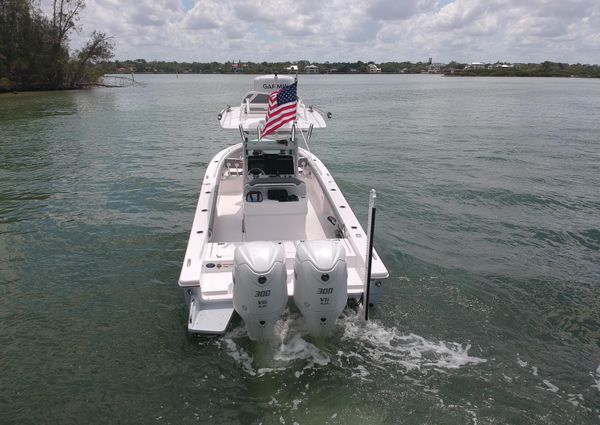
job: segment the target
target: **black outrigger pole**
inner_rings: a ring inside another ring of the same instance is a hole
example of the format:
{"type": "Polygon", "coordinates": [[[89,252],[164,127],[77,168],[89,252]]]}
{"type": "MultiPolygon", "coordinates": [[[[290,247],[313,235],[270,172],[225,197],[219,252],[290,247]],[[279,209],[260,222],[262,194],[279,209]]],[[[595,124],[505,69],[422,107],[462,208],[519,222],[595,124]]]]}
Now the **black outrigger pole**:
{"type": "Polygon", "coordinates": [[[365,269],[365,278],[363,290],[363,301],[364,319],[368,320],[369,318],[371,274],[373,251],[373,245],[375,224],[376,206],[376,198],[377,198],[375,189],[371,189],[370,194],[367,235],[367,250],[365,260],[366,260],[365,269]]]}

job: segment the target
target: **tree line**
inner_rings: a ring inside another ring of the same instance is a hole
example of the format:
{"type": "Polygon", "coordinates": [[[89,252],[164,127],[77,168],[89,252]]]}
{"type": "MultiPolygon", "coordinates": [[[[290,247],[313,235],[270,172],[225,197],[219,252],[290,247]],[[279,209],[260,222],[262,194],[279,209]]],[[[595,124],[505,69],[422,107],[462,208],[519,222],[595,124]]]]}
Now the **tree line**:
{"type": "MultiPolygon", "coordinates": [[[[133,60],[106,61],[97,65],[105,74],[124,73],[156,73],[185,74],[216,73],[220,74],[237,73],[252,74],[285,73],[295,73],[295,66],[301,74],[307,65],[316,65],[318,73],[343,73],[347,74],[358,73],[369,73],[369,64],[375,64],[373,61],[365,62],[361,61],[351,62],[312,62],[306,61],[288,62],[243,62],[239,61],[215,62],[146,61],[144,58],[133,60]]],[[[521,76],[600,77],[600,66],[551,62],[513,64],[509,67],[501,67],[496,64],[486,64],[480,68],[472,68],[469,64],[452,61],[447,64],[436,64],[436,73],[458,76],[521,76]]],[[[431,62],[386,62],[377,64],[382,73],[400,73],[409,74],[432,73],[431,62]]]]}
{"type": "MultiPolygon", "coordinates": [[[[367,73],[369,64],[375,64],[371,61],[367,62],[360,61],[350,62],[325,62],[321,63],[306,61],[308,60],[277,62],[244,62],[238,61],[216,62],[206,62],[148,61],[144,59],[106,61],[98,65],[106,74],[119,73],[187,73],[197,74],[202,73],[243,73],[250,74],[285,73],[296,72],[292,67],[298,67],[299,72],[303,73],[307,65],[316,65],[318,73],[367,73]]],[[[401,72],[410,73],[419,73],[427,69],[428,63],[419,62],[415,63],[409,62],[387,62],[379,65],[383,73],[395,73],[401,72]]]]}
{"type": "Polygon", "coordinates": [[[483,68],[475,69],[464,66],[460,68],[453,69],[452,72],[444,72],[448,75],[459,76],[503,76],[526,77],[579,77],[600,78],[600,66],[588,64],[572,64],[547,61],[540,63],[530,63],[514,64],[510,67],[494,67],[492,63],[483,68]]]}
{"type": "Polygon", "coordinates": [[[79,88],[97,81],[103,72],[95,66],[99,62],[109,60],[113,55],[114,46],[111,39],[106,34],[94,31],[87,42],[81,49],[71,52],[69,46],[69,35],[77,29],[80,13],[85,5],[83,0],[54,0],[52,4],[51,16],[46,16],[36,4],[35,0],[0,0],[0,91],[23,90],[45,90],[79,88]]]}

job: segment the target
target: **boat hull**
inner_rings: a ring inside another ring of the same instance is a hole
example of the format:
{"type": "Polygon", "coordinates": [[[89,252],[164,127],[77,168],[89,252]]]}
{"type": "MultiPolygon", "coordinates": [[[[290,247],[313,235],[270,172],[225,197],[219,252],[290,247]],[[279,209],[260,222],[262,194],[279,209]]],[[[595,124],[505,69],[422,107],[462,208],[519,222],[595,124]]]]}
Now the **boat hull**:
{"type": "MultiPolygon", "coordinates": [[[[225,332],[234,313],[233,302],[233,284],[234,254],[236,247],[253,240],[260,240],[255,237],[248,238],[244,231],[243,170],[242,144],[238,144],[221,151],[211,160],[205,172],[178,285],[184,290],[188,310],[188,329],[190,333],[207,334],[221,334],[225,332]]],[[[298,147],[298,176],[305,188],[307,200],[304,228],[301,234],[295,233],[287,221],[276,222],[267,217],[264,221],[270,230],[263,239],[282,245],[285,259],[287,294],[292,299],[295,293],[294,264],[296,256],[296,246],[300,240],[338,240],[346,255],[347,271],[346,295],[356,303],[363,297],[367,236],[328,169],[315,155],[298,147]]],[[[378,254],[374,250],[371,279],[372,300],[376,302],[388,273],[378,254]]]]}

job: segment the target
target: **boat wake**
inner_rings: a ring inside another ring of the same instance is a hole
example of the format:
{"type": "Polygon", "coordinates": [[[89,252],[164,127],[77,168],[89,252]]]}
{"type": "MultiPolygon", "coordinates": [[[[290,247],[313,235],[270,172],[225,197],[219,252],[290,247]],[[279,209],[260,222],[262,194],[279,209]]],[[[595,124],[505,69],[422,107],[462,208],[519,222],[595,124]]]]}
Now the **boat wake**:
{"type": "Polygon", "coordinates": [[[327,365],[329,369],[338,367],[346,371],[351,368],[355,376],[366,380],[373,370],[388,370],[395,367],[401,371],[407,371],[429,369],[457,369],[465,366],[483,363],[487,360],[468,354],[472,345],[441,341],[433,341],[412,333],[404,334],[394,327],[386,327],[376,321],[364,322],[356,313],[350,312],[338,320],[336,332],[328,338],[319,339],[310,337],[305,329],[302,316],[286,310],[277,324],[275,334],[271,343],[259,343],[250,341],[244,326],[240,324],[229,331],[222,340],[217,342],[249,375],[256,376],[286,371],[294,371],[297,378],[308,370],[314,370],[327,365]]]}
{"type": "Polygon", "coordinates": [[[397,364],[408,370],[427,368],[452,369],[457,369],[464,366],[486,362],[485,359],[469,355],[471,344],[461,344],[453,342],[433,341],[412,333],[406,335],[399,332],[395,327],[389,328],[383,326],[375,321],[363,322],[359,317],[355,316],[344,320],[344,334],[342,339],[346,341],[359,341],[357,345],[347,344],[353,349],[348,352],[338,351],[338,356],[353,358],[357,356],[367,359],[371,364],[382,367],[397,364]]]}

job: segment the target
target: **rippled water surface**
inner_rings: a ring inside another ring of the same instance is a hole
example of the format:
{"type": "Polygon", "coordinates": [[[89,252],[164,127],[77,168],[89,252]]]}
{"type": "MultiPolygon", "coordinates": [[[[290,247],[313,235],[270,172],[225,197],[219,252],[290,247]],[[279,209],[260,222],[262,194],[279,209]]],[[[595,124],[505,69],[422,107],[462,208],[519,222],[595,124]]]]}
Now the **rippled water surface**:
{"type": "Polygon", "coordinates": [[[250,343],[238,319],[224,338],[205,339],[187,336],[185,303],[177,282],[204,168],[213,155],[240,137],[220,129],[215,115],[225,104],[235,104],[252,85],[252,76],[137,76],[145,85],[131,88],[0,96],[0,424],[76,423],[345,424],[600,424],[600,81],[576,79],[448,78],[433,76],[301,76],[299,94],[334,115],[327,129],[314,133],[310,148],[327,164],[360,220],[365,223],[369,188],[378,188],[379,204],[376,245],[391,273],[382,302],[373,311],[374,320],[365,325],[351,313],[340,319],[334,336],[319,341],[303,334],[297,311],[286,311],[272,346],[250,343]]]}

